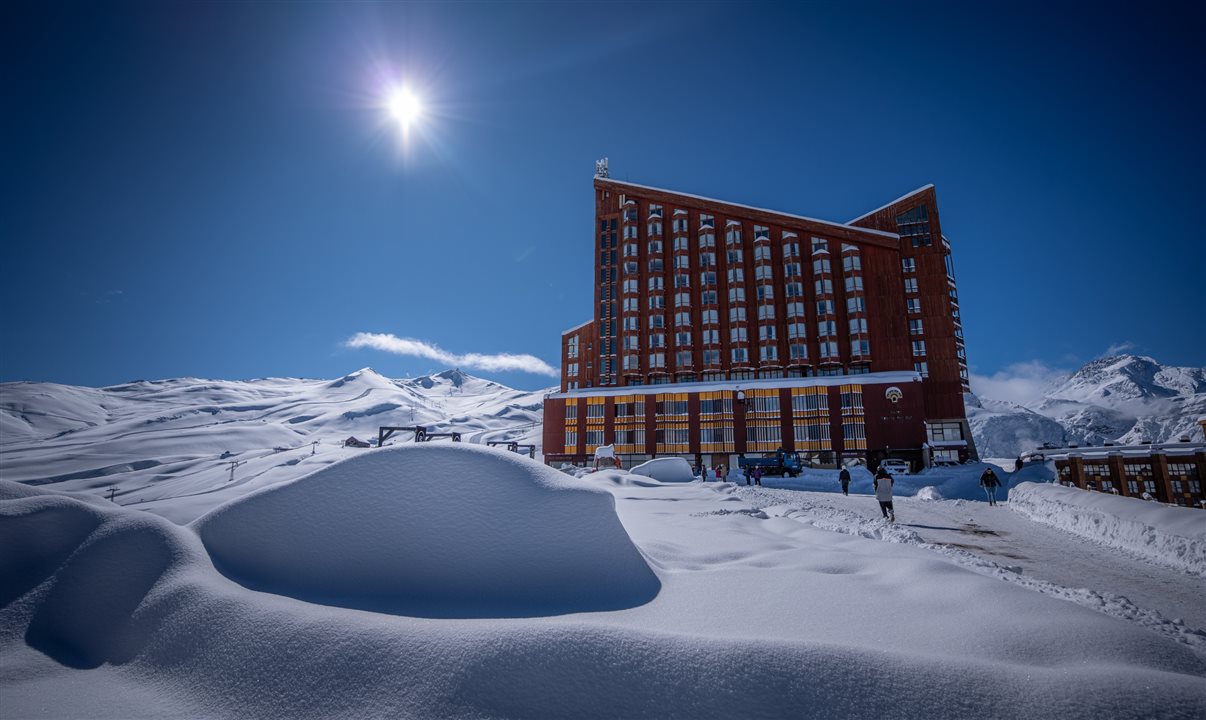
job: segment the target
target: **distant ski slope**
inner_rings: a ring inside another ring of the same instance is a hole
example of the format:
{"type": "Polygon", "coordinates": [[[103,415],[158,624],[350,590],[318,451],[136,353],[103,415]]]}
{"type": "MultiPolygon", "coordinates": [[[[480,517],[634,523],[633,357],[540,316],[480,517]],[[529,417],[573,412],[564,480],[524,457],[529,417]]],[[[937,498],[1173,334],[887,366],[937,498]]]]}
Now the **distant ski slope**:
{"type": "MultiPolygon", "coordinates": [[[[341,447],[348,436],[375,440],[379,426],[425,426],[434,431],[457,430],[468,443],[502,440],[541,445],[542,391],[519,391],[454,370],[414,379],[390,380],[367,367],[336,380],[273,378],[244,381],[226,381],[189,378],[135,382],[99,389],[43,383],[7,383],[0,385],[0,479],[109,496],[122,505],[137,504],[181,522],[227,498],[305,474],[360,451],[341,447]]],[[[414,435],[402,432],[387,442],[410,442],[414,435]]]]}

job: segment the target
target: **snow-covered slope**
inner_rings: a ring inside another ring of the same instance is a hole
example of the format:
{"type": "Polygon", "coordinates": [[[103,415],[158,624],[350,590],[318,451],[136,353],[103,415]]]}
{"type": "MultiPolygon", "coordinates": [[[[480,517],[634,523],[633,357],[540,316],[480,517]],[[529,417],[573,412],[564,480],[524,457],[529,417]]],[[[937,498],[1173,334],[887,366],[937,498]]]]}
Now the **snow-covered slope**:
{"type": "MultiPolygon", "coordinates": [[[[184,523],[231,497],[309,473],[357,451],[340,446],[351,435],[375,440],[379,426],[426,426],[434,432],[449,429],[461,432],[466,441],[511,440],[539,445],[543,391],[519,391],[454,370],[417,378],[393,381],[367,367],[335,380],[271,378],[239,382],[189,378],[134,382],[99,389],[29,382],[0,384],[0,478],[63,490],[106,494],[115,487],[115,501],[160,513],[184,523]]],[[[409,442],[414,436],[404,432],[389,442],[409,442]]]]}
{"type": "Polygon", "coordinates": [[[1125,443],[1174,441],[1183,436],[1202,441],[1202,430],[1195,420],[1206,414],[1206,368],[1165,367],[1150,357],[1121,355],[1091,361],[1070,375],[1055,378],[1039,399],[1024,406],[968,394],[965,403],[973,436],[982,457],[1013,457],[1047,442],[1059,445],[1074,442],[1084,445],[1096,445],[1106,441],[1125,443]]]}

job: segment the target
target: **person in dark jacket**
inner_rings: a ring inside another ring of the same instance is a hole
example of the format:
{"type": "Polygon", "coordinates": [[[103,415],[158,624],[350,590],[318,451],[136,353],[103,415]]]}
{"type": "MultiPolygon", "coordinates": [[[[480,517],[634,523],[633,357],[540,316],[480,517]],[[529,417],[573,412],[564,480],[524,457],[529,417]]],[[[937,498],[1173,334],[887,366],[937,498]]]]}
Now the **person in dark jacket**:
{"type": "Polygon", "coordinates": [[[980,479],[980,486],[985,490],[990,506],[996,506],[996,489],[1002,485],[991,466],[985,470],[980,479]]]}
{"type": "Polygon", "coordinates": [[[892,494],[893,479],[890,473],[881,466],[878,470],[873,483],[877,500],[879,503],[883,517],[891,522],[895,522],[892,494]]]}
{"type": "Polygon", "coordinates": [[[839,473],[839,477],[838,479],[841,485],[842,491],[844,495],[848,496],[848,491],[851,480],[849,469],[843,466],[839,473]]]}
{"type": "Polygon", "coordinates": [[[756,466],[753,471],[753,478],[756,485],[761,486],[762,470],[760,466],[756,466]]]}

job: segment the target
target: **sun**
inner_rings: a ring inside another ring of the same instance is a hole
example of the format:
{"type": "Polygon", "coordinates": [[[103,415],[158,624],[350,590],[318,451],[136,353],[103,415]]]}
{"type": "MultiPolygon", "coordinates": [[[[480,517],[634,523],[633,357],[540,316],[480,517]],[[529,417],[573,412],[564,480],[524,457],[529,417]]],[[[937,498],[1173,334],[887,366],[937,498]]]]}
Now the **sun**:
{"type": "Polygon", "coordinates": [[[398,87],[391,90],[386,101],[386,108],[393,119],[403,127],[408,127],[418,119],[422,112],[422,105],[418,97],[405,88],[398,87]]]}

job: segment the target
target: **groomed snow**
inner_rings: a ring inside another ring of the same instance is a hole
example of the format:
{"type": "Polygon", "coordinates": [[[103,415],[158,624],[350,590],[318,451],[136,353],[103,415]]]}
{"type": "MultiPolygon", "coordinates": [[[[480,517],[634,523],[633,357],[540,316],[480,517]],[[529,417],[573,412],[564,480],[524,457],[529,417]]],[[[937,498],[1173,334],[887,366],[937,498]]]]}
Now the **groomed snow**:
{"type": "Polygon", "coordinates": [[[626,608],[650,601],[658,592],[658,580],[631,542],[615,514],[613,497],[604,490],[581,486],[562,473],[514,453],[480,447],[425,443],[381,449],[228,503],[193,524],[219,570],[247,587],[326,604],[423,617],[523,617],[626,608]]]}
{"type": "Polygon", "coordinates": [[[1206,576],[1206,515],[1199,509],[1169,506],[1154,502],[1051,484],[1025,482],[1011,489],[1009,493],[1009,507],[1035,521],[1054,526],[1094,541],[1142,555],[1155,562],[1201,576],[1206,576]]]}

